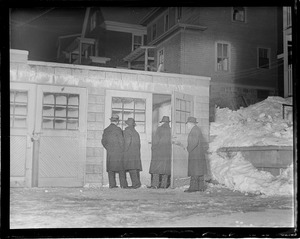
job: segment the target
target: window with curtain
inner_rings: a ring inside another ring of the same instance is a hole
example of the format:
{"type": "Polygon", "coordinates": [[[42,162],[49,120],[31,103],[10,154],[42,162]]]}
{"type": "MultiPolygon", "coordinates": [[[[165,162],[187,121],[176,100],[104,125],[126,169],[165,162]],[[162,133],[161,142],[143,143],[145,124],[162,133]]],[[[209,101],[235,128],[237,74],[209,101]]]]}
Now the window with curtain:
{"type": "Polygon", "coordinates": [[[233,21],[241,22],[245,22],[245,17],[246,11],[244,7],[233,7],[233,12],[232,10],[233,14],[232,17],[233,21]]]}
{"type": "Polygon", "coordinates": [[[229,44],[223,43],[217,43],[217,60],[216,58],[217,66],[217,71],[229,71],[229,44]]]}

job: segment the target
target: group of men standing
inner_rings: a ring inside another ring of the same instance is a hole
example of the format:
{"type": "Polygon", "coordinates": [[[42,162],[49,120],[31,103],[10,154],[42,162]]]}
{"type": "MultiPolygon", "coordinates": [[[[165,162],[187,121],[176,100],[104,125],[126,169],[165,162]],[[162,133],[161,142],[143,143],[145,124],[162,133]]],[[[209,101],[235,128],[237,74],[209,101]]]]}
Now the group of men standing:
{"type": "MultiPolygon", "coordinates": [[[[111,123],[104,131],[102,139],[102,144],[107,151],[107,157],[106,162],[110,188],[116,188],[116,173],[119,174],[120,188],[129,188],[136,189],[141,187],[140,174],[142,170],[141,157],[140,150],[141,146],[139,133],[135,130],[135,119],[129,118],[124,122],[128,125],[123,132],[119,126],[119,116],[113,115],[110,119],[111,123]],[[128,186],[125,172],[129,172],[132,183],[132,186],[128,186]]],[[[167,188],[170,186],[171,168],[172,144],[172,137],[170,124],[170,120],[168,116],[163,116],[153,138],[152,147],[152,156],[149,171],[151,175],[151,185],[147,186],[149,188],[167,188]]],[[[185,148],[188,152],[188,174],[191,178],[190,182],[190,186],[185,192],[205,191],[204,175],[207,171],[204,149],[201,138],[202,136],[200,128],[197,125],[196,117],[188,117],[186,124],[188,129],[190,130],[187,141],[187,147],[185,148]]]]}

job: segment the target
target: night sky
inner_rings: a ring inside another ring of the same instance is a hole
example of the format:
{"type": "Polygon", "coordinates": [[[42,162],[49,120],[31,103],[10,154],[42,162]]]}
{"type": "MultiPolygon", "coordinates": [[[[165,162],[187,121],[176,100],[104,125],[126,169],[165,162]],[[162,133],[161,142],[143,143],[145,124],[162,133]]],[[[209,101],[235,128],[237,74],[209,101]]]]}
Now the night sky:
{"type": "Polygon", "coordinates": [[[55,61],[56,59],[57,40],[59,36],[74,34],[81,34],[85,11],[85,8],[29,8],[23,9],[19,8],[17,9],[11,9],[10,26],[10,48],[13,49],[25,50],[29,51],[29,60],[46,61],[55,61]]]}

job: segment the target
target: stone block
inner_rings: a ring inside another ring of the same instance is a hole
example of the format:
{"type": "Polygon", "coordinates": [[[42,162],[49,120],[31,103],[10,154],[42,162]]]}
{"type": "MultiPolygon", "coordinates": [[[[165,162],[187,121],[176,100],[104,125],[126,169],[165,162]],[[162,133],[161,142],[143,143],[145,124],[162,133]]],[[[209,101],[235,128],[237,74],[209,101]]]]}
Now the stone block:
{"type": "Polygon", "coordinates": [[[88,93],[90,94],[97,95],[103,95],[104,97],[105,93],[105,89],[103,88],[95,87],[91,87],[88,89],[88,93]]]}
{"type": "Polygon", "coordinates": [[[104,113],[96,113],[96,121],[100,122],[104,122],[104,113]]]}
{"type": "Polygon", "coordinates": [[[87,147],[86,150],[86,155],[87,157],[91,157],[95,156],[95,148],[93,147],[87,147]]]}
{"type": "Polygon", "coordinates": [[[96,130],[98,131],[94,131],[94,138],[98,140],[101,140],[102,139],[102,135],[103,133],[104,132],[100,131],[96,130]]]}
{"type": "Polygon", "coordinates": [[[89,70],[88,73],[88,78],[90,79],[97,80],[101,80],[105,79],[105,72],[103,71],[97,71],[89,70]]]}
{"type": "Polygon", "coordinates": [[[138,76],[139,75],[135,74],[121,73],[121,77],[123,81],[129,81],[127,80],[132,81],[136,81],[138,80],[138,76]]]}
{"type": "Polygon", "coordinates": [[[96,103],[99,104],[105,104],[105,96],[103,95],[97,95],[96,98],[96,103]]]}
{"type": "Polygon", "coordinates": [[[102,173],[100,174],[93,174],[93,173],[91,174],[89,173],[85,175],[85,183],[101,183],[102,181],[102,173]]]}
{"type": "Polygon", "coordinates": [[[96,102],[96,95],[88,94],[88,103],[91,104],[95,104],[96,102]]]}
{"type": "Polygon", "coordinates": [[[46,84],[53,84],[54,82],[54,76],[52,74],[44,73],[46,72],[41,72],[37,71],[36,74],[36,82],[46,84]]]}
{"type": "Polygon", "coordinates": [[[104,112],[104,105],[92,104],[88,104],[88,112],[95,112],[99,113],[100,112],[104,112]]]}
{"type": "Polygon", "coordinates": [[[88,122],[91,122],[96,121],[96,113],[92,112],[88,112],[87,119],[88,122]]]}
{"type": "Polygon", "coordinates": [[[91,139],[87,139],[86,146],[89,147],[98,147],[102,146],[101,141],[99,140],[91,139]]]}
{"type": "Polygon", "coordinates": [[[101,165],[102,167],[103,162],[99,157],[87,157],[86,162],[87,165],[101,165]]]}
{"type": "Polygon", "coordinates": [[[102,147],[98,147],[94,148],[94,156],[98,157],[103,158],[104,152],[104,148],[102,147]]]}
{"type": "Polygon", "coordinates": [[[91,130],[88,130],[87,133],[87,139],[95,139],[95,131],[91,130]]]}
{"type": "Polygon", "coordinates": [[[54,74],[57,75],[72,75],[72,72],[70,68],[56,67],[55,66],[55,70],[54,74]]]}
{"type": "Polygon", "coordinates": [[[89,76],[89,72],[88,70],[80,69],[72,69],[71,72],[72,75],[79,77],[87,77],[89,76]]]}
{"type": "Polygon", "coordinates": [[[90,130],[103,130],[104,128],[104,123],[102,122],[87,122],[87,129],[90,130]]]}
{"type": "Polygon", "coordinates": [[[153,81],[153,76],[149,75],[139,74],[138,77],[137,81],[138,80],[140,82],[145,82],[152,83],[153,81]]]}
{"type": "Polygon", "coordinates": [[[118,72],[106,72],[105,75],[105,79],[108,80],[116,81],[117,80],[122,80],[122,74],[118,72]]]}
{"type": "Polygon", "coordinates": [[[153,77],[153,83],[156,84],[166,84],[167,86],[168,82],[168,77],[156,76],[155,74],[153,77]]]}

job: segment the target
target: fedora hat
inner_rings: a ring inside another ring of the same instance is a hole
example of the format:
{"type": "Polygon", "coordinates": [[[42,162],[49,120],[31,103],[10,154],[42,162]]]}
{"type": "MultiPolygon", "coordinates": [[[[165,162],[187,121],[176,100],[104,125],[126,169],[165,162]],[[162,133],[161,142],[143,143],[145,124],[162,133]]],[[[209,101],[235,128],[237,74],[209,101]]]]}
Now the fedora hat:
{"type": "Polygon", "coordinates": [[[169,118],[169,116],[163,116],[162,121],[161,119],[160,123],[163,122],[171,122],[169,118]]]}
{"type": "Polygon", "coordinates": [[[186,124],[189,122],[192,123],[196,123],[194,124],[198,123],[196,118],[191,116],[189,117],[188,118],[186,124]]]}
{"type": "Polygon", "coordinates": [[[132,118],[128,118],[125,122],[126,124],[132,126],[130,125],[135,126],[136,125],[135,120],[132,118]]]}
{"type": "Polygon", "coordinates": [[[117,115],[111,115],[113,116],[109,119],[113,122],[115,122],[119,121],[119,116],[117,115]]]}

